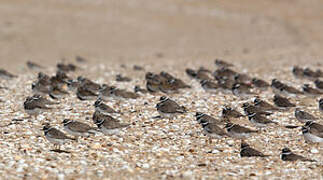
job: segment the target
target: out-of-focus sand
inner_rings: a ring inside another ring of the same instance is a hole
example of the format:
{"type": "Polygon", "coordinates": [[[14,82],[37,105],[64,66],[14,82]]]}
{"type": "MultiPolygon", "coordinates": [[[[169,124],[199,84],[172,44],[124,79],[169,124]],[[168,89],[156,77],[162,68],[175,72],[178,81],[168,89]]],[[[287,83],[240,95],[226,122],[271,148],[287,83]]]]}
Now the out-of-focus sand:
{"type": "Polygon", "coordinates": [[[145,63],[152,62],[157,63],[155,54],[163,54],[163,62],[176,60],[176,63],[199,60],[213,60],[216,56],[234,61],[255,61],[263,63],[263,61],[273,61],[298,62],[305,63],[309,61],[318,62],[322,54],[323,36],[322,32],[323,2],[319,0],[302,1],[298,0],[293,1],[289,0],[280,1],[276,0],[263,1],[255,0],[238,1],[230,0],[226,1],[214,0],[175,0],[155,1],[133,0],[129,1],[111,0],[107,1],[95,0],[79,0],[75,1],[57,0],[49,0],[45,1],[37,0],[2,0],[0,7],[0,57],[1,67],[7,67],[12,71],[18,71],[17,66],[22,66],[27,59],[52,65],[63,58],[70,60],[77,55],[81,55],[95,62],[99,61],[122,62],[132,61],[145,63]]]}

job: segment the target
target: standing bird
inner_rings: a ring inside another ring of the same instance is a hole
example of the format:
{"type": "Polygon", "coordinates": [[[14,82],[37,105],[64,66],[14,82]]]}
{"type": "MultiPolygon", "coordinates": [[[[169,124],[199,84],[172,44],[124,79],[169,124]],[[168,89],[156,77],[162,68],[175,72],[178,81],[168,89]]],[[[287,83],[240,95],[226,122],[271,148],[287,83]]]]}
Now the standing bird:
{"type": "Polygon", "coordinates": [[[96,129],[92,127],[87,124],[81,122],[68,119],[64,119],[62,123],[63,123],[64,127],[64,130],[68,133],[72,135],[73,135],[77,140],[79,136],[84,137],[89,137],[90,135],[94,135],[96,133],[96,129]]]}
{"type": "Polygon", "coordinates": [[[282,149],[281,158],[284,161],[299,161],[297,160],[304,161],[315,162],[315,160],[309,159],[302,156],[296,154],[292,152],[289,148],[286,147],[282,149]]]}
{"type": "Polygon", "coordinates": [[[76,140],[72,138],[65,135],[64,133],[57,129],[52,127],[51,128],[48,124],[43,127],[44,134],[46,138],[49,142],[54,144],[54,147],[58,146],[58,150],[59,150],[61,145],[62,145],[68,140],[76,140]]]}
{"type": "Polygon", "coordinates": [[[223,106],[222,113],[222,117],[225,118],[229,119],[232,118],[238,118],[243,117],[245,116],[236,110],[231,108],[232,107],[226,106],[224,108],[223,106]]]}
{"type": "Polygon", "coordinates": [[[259,131],[249,129],[249,128],[244,127],[237,124],[229,123],[227,123],[225,127],[227,131],[227,134],[232,137],[235,138],[241,139],[250,137],[252,133],[256,133],[259,131]]]}
{"type": "Polygon", "coordinates": [[[181,106],[179,105],[174,101],[170,99],[165,96],[163,96],[160,98],[160,102],[156,105],[157,110],[162,117],[168,118],[172,118],[179,114],[182,114],[186,112],[186,110],[184,106],[181,106]]]}
{"type": "Polygon", "coordinates": [[[241,145],[240,154],[241,157],[267,157],[270,155],[266,155],[259,151],[255,149],[250,147],[250,145],[243,141],[241,141],[241,145]]]}

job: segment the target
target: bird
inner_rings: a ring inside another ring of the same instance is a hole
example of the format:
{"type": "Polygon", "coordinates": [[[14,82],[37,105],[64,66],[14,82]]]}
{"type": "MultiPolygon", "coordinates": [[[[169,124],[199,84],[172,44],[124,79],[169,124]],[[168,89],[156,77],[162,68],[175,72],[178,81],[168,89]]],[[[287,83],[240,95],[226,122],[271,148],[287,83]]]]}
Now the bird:
{"type": "Polygon", "coordinates": [[[17,76],[3,69],[0,69],[0,78],[9,80],[10,79],[18,77],[17,76]]]}
{"type": "Polygon", "coordinates": [[[268,112],[272,112],[279,111],[280,109],[265,101],[260,99],[261,98],[256,97],[253,102],[254,102],[254,106],[264,111],[268,112]]]}
{"type": "Polygon", "coordinates": [[[315,143],[322,143],[323,141],[323,130],[320,131],[315,128],[311,128],[307,126],[302,126],[302,133],[304,138],[306,142],[315,143]]]}
{"type": "Polygon", "coordinates": [[[243,83],[235,83],[232,87],[232,93],[237,96],[242,97],[251,96],[249,95],[254,95],[255,93],[251,91],[251,86],[247,84],[243,83]]]}
{"type": "Polygon", "coordinates": [[[316,131],[322,133],[323,131],[323,125],[322,125],[318,123],[316,123],[312,121],[307,121],[304,126],[310,128],[310,130],[316,131]]]}
{"type": "Polygon", "coordinates": [[[81,86],[81,82],[80,82],[77,80],[67,80],[67,83],[66,81],[68,89],[73,92],[76,93],[79,86],[80,87],[81,86]]]}
{"type": "Polygon", "coordinates": [[[213,93],[217,92],[218,87],[219,88],[218,84],[212,81],[206,80],[201,80],[200,82],[201,86],[205,91],[209,92],[213,92],[213,93]]]}
{"type": "Polygon", "coordinates": [[[321,98],[318,103],[318,107],[320,112],[323,113],[323,98],[321,98]]]}
{"type": "Polygon", "coordinates": [[[215,78],[220,77],[226,77],[230,79],[234,80],[235,75],[238,74],[238,73],[233,70],[228,68],[223,67],[218,69],[213,73],[213,75],[215,78]]]}
{"type": "Polygon", "coordinates": [[[186,108],[183,106],[178,105],[176,102],[165,96],[161,96],[163,97],[160,97],[160,101],[156,105],[157,110],[161,116],[161,117],[168,118],[174,118],[176,115],[186,113],[186,108]]]}
{"type": "Polygon", "coordinates": [[[161,71],[160,74],[161,77],[163,77],[171,82],[173,85],[174,86],[179,89],[186,88],[191,88],[191,86],[187,85],[185,82],[178,78],[177,78],[170,74],[164,71],[161,71]]]}
{"type": "Polygon", "coordinates": [[[57,102],[49,100],[45,97],[38,94],[34,94],[33,96],[30,96],[34,99],[36,99],[42,103],[46,105],[49,105],[60,104],[57,102]]]}
{"type": "Polygon", "coordinates": [[[44,68],[44,67],[38,64],[31,61],[27,61],[26,64],[29,69],[34,70],[39,70],[44,68]]]}
{"type": "Polygon", "coordinates": [[[123,82],[130,82],[132,79],[128,77],[124,76],[120,75],[122,74],[117,74],[116,77],[116,81],[123,82]]]}
{"type": "Polygon", "coordinates": [[[250,145],[243,141],[241,141],[240,150],[240,156],[243,157],[267,157],[270,155],[266,155],[259,151],[255,149],[250,147],[250,145]]]}
{"type": "Polygon", "coordinates": [[[255,113],[263,115],[266,115],[267,116],[272,114],[272,112],[265,110],[264,110],[261,108],[255,106],[246,102],[247,103],[243,103],[242,107],[246,115],[249,115],[255,113]]]}
{"type": "Polygon", "coordinates": [[[81,86],[89,91],[90,91],[94,94],[97,94],[101,88],[102,88],[100,84],[96,83],[91,80],[81,76],[78,76],[77,79],[80,83],[80,87],[81,86]]]}
{"type": "Polygon", "coordinates": [[[281,158],[284,161],[299,161],[297,160],[304,161],[315,162],[315,160],[309,159],[302,156],[296,154],[292,152],[289,148],[286,147],[282,149],[281,158]]]}
{"type": "Polygon", "coordinates": [[[98,111],[103,114],[119,113],[109,106],[105,104],[104,103],[102,99],[100,98],[99,98],[95,101],[94,106],[96,111],[98,111]]]}
{"type": "Polygon", "coordinates": [[[296,108],[294,114],[296,119],[302,123],[306,123],[308,121],[313,121],[317,120],[317,118],[311,114],[307,112],[303,111],[299,108],[296,108]]]}
{"type": "Polygon", "coordinates": [[[238,118],[243,117],[245,116],[238,111],[234,109],[233,109],[230,107],[226,105],[226,107],[225,105],[222,109],[222,117],[225,118],[229,119],[232,118],[238,118]]]}
{"type": "Polygon", "coordinates": [[[46,124],[43,128],[44,134],[46,138],[49,142],[54,144],[54,147],[58,146],[58,149],[60,149],[60,146],[64,144],[67,140],[76,140],[73,138],[69,137],[59,130],[53,127],[52,127],[48,124],[46,124]]]}
{"type": "Polygon", "coordinates": [[[52,85],[46,85],[42,83],[40,82],[42,81],[36,81],[38,82],[33,82],[31,87],[34,94],[46,95],[50,93],[52,87],[50,86],[52,85]]]}
{"type": "Polygon", "coordinates": [[[219,125],[223,123],[219,120],[211,116],[200,112],[196,112],[195,116],[198,123],[203,123],[207,122],[217,124],[219,125]]]}
{"type": "Polygon", "coordinates": [[[300,66],[293,66],[292,71],[293,75],[297,78],[304,78],[304,69],[299,67],[300,66]]]}
{"type": "Polygon", "coordinates": [[[145,76],[146,82],[146,88],[149,92],[154,93],[158,92],[160,91],[159,86],[162,82],[163,81],[164,81],[166,80],[158,75],[154,74],[150,72],[147,72],[145,76]]]}
{"type": "Polygon", "coordinates": [[[128,127],[130,124],[121,123],[117,120],[110,116],[106,115],[106,118],[98,120],[95,124],[99,127],[98,128],[103,134],[108,135],[119,135],[121,129],[128,127]]]}
{"type": "Polygon", "coordinates": [[[162,81],[159,85],[159,90],[162,92],[166,94],[174,93],[178,93],[180,88],[175,84],[175,80],[173,79],[166,79],[168,80],[162,81]]]}
{"type": "Polygon", "coordinates": [[[58,70],[62,71],[67,72],[75,71],[77,68],[75,65],[70,63],[71,64],[58,63],[56,66],[58,70]]]}
{"type": "Polygon", "coordinates": [[[56,87],[52,87],[49,93],[49,96],[53,99],[60,99],[69,94],[68,92],[60,88],[56,87]]]}
{"type": "Polygon", "coordinates": [[[215,123],[211,123],[207,121],[201,123],[203,130],[203,131],[210,139],[209,138],[210,142],[209,140],[210,144],[212,142],[212,138],[220,139],[220,138],[228,136],[228,135],[225,131],[225,130],[221,128],[215,123]]]}
{"type": "Polygon", "coordinates": [[[310,87],[310,85],[308,84],[304,84],[302,88],[303,88],[304,95],[305,94],[309,96],[313,96],[314,97],[319,96],[323,94],[323,90],[322,92],[321,90],[310,87]]]}
{"type": "Polygon", "coordinates": [[[86,63],[88,60],[85,58],[80,56],[76,56],[75,59],[78,63],[86,63]]]}
{"type": "Polygon", "coordinates": [[[255,87],[259,89],[264,90],[269,89],[267,88],[271,85],[265,81],[261,79],[255,78],[254,77],[251,81],[254,87],[255,87]]]}
{"type": "Polygon", "coordinates": [[[276,79],[272,79],[271,84],[272,85],[270,85],[272,89],[275,94],[279,94],[281,93],[281,89],[286,86],[286,85],[281,82],[280,81],[276,79]]]}
{"type": "Polygon", "coordinates": [[[42,112],[45,111],[52,109],[46,105],[43,100],[39,99],[40,98],[27,97],[24,103],[24,109],[26,113],[32,116],[36,116],[42,112]]]}
{"type": "Polygon", "coordinates": [[[84,137],[90,137],[88,136],[93,135],[97,132],[95,128],[92,127],[87,124],[77,121],[68,119],[64,119],[62,123],[64,127],[64,130],[68,133],[72,135],[73,135],[77,140],[79,136],[84,137]]]}
{"type": "Polygon", "coordinates": [[[214,64],[215,62],[215,65],[219,68],[226,68],[234,66],[233,64],[226,62],[220,59],[215,59],[214,64]]]}
{"type": "Polygon", "coordinates": [[[319,80],[320,79],[316,79],[314,82],[315,85],[317,89],[321,89],[319,90],[323,91],[323,81],[319,80]]]}
{"type": "Polygon", "coordinates": [[[119,98],[131,99],[135,99],[139,97],[139,95],[133,92],[127,91],[123,89],[119,89],[114,86],[112,86],[109,88],[109,92],[111,96],[112,97],[120,99],[119,98]]]}
{"type": "Polygon", "coordinates": [[[275,105],[280,108],[283,109],[287,109],[291,107],[296,107],[296,105],[295,104],[290,102],[288,99],[277,94],[273,96],[275,97],[274,98],[273,100],[275,105]]]}
{"type": "Polygon", "coordinates": [[[321,72],[318,70],[319,71],[314,71],[311,69],[307,67],[308,68],[305,68],[303,72],[304,76],[305,77],[311,80],[313,80],[319,78],[321,76],[321,72]]]}
{"type": "Polygon", "coordinates": [[[92,91],[81,85],[81,86],[78,87],[77,90],[76,94],[79,99],[82,100],[92,100],[96,99],[98,95],[92,91]]]}
{"type": "Polygon", "coordinates": [[[230,122],[226,124],[225,127],[227,131],[227,134],[231,137],[240,139],[247,138],[251,136],[251,134],[259,132],[256,130],[252,130],[243,126],[236,124],[230,123],[230,122]]]}
{"type": "Polygon", "coordinates": [[[139,92],[140,93],[144,94],[148,93],[148,90],[142,88],[138,85],[137,84],[134,88],[134,92],[137,93],[139,92]]]}
{"type": "Polygon", "coordinates": [[[255,125],[255,126],[260,128],[265,127],[270,124],[279,124],[276,122],[272,121],[268,119],[264,116],[260,115],[262,114],[252,113],[254,114],[249,114],[248,117],[249,121],[255,125]]]}
{"type": "Polygon", "coordinates": [[[234,78],[235,82],[239,83],[250,84],[252,80],[252,79],[249,75],[241,73],[239,73],[235,75],[234,78]]]}

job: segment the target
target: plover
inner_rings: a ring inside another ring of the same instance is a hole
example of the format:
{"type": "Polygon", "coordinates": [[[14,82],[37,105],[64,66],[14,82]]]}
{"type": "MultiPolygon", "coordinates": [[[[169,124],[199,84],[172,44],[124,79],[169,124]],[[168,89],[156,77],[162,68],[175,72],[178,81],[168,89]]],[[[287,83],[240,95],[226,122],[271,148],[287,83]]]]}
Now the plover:
{"type": "Polygon", "coordinates": [[[308,84],[304,84],[302,88],[303,88],[303,91],[306,95],[315,97],[318,96],[319,96],[323,94],[323,90],[322,92],[321,90],[310,87],[310,85],[308,84]]]}
{"type": "Polygon", "coordinates": [[[38,82],[36,82],[32,83],[31,88],[34,94],[38,94],[45,95],[49,94],[50,91],[52,87],[49,85],[45,85],[41,83],[40,82],[39,80],[38,82]]]}
{"type": "Polygon", "coordinates": [[[293,75],[297,78],[303,78],[304,76],[304,69],[299,67],[300,66],[293,66],[292,71],[293,75]]]}
{"type": "Polygon", "coordinates": [[[274,94],[274,98],[273,100],[275,105],[280,108],[283,109],[287,109],[292,107],[296,107],[297,106],[293,103],[292,103],[286,98],[276,94],[275,96],[274,94]]]}
{"type": "Polygon", "coordinates": [[[49,100],[45,97],[42,96],[38,94],[33,95],[31,98],[36,99],[40,102],[46,105],[49,105],[60,104],[57,102],[49,100]]]}
{"type": "Polygon", "coordinates": [[[96,111],[98,111],[103,114],[119,113],[109,106],[105,104],[104,103],[102,99],[99,98],[95,101],[94,106],[96,111]]]}
{"type": "Polygon", "coordinates": [[[139,95],[135,93],[128,91],[127,91],[123,89],[119,89],[114,86],[112,86],[109,88],[109,92],[111,96],[111,97],[118,98],[133,99],[135,99],[139,97],[139,95]]]}
{"type": "Polygon", "coordinates": [[[316,87],[317,88],[321,90],[322,92],[323,90],[323,81],[322,81],[318,79],[317,78],[314,82],[316,87]]]}
{"type": "Polygon", "coordinates": [[[220,128],[217,124],[213,123],[210,123],[206,121],[206,122],[201,123],[203,130],[203,132],[211,139],[209,139],[211,144],[212,138],[220,139],[220,138],[228,136],[228,135],[225,131],[224,129],[220,128]]]}
{"type": "Polygon", "coordinates": [[[319,78],[321,73],[320,73],[319,69],[318,71],[314,71],[311,69],[307,67],[307,68],[304,69],[303,73],[306,78],[313,80],[319,78]]]}
{"type": "Polygon", "coordinates": [[[12,74],[12,73],[9,72],[3,69],[0,69],[0,78],[6,79],[10,79],[18,77],[17,76],[12,74]]]}
{"type": "Polygon", "coordinates": [[[24,103],[24,109],[26,113],[32,116],[36,116],[42,112],[45,111],[52,109],[49,107],[47,107],[45,103],[39,99],[34,98],[30,97],[27,97],[24,103]]]}
{"type": "Polygon", "coordinates": [[[310,128],[310,130],[317,131],[315,132],[323,133],[323,125],[318,123],[316,123],[312,121],[307,121],[304,126],[310,128]]]}
{"type": "Polygon", "coordinates": [[[68,92],[62,89],[55,86],[56,87],[52,87],[49,93],[49,96],[53,99],[60,99],[69,94],[68,92]]]}
{"type": "Polygon", "coordinates": [[[163,96],[160,98],[160,102],[156,105],[157,110],[162,117],[168,118],[172,118],[176,115],[185,113],[186,111],[185,107],[183,106],[178,105],[176,102],[170,99],[165,96],[163,96]]]}
{"type": "Polygon", "coordinates": [[[62,123],[64,127],[64,130],[68,133],[72,135],[73,135],[77,140],[79,136],[84,137],[90,137],[88,136],[93,135],[97,132],[95,128],[92,127],[87,124],[77,121],[68,119],[64,119],[62,123]]]}
{"type": "Polygon", "coordinates": [[[161,71],[160,74],[160,76],[164,77],[166,79],[172,83],[173,85],[174,86],[180,89],[183,88],[191,88],[191,86],[190,86],[185,83],[181,79],[177,78],[170,74],[164,71],[161,71]]]}
{"type": "Polygon", "coordinates": [[[234,66],[233,65],[233,64],[226,62],[220,59],[215,59],[214,64],[215,62],[215,65],[219,68],[226,68],[234,66]]]}
{"type": "Polygon", "coordinates": [[[318,108],[321,113],[323,113],[323,98],[321,98],[318,103],[318,108]]]}
{"type": "Polygon", "coordinates": [[[313,162],[316,160],[309,159],[302,156],[296,154],[292,152],[289,148],[286,147],[282,149],[281,158],[284,161],[299,161],[297,160],[304,161],[308,161],[313,162]]]}
{"type": "Polygon", "coordinates": [[[92,91],[89,90],[85,87],[81,86],[77,88],[77,92],[76,93],[77,97],[81,100],[92,100],[96,99],[98,95],[92,91]]]}
{"type": "Polygon", "coordinates": [[[248,117],[249,121],[255,125],[256,127],[261,128],[265,127],[270,124],[278,124],[278,123],[268,119],[264,116],[260,115],[262,114],[252,113],[254,114],[249,114],[248,117]]]}
{"type": "Polygon", "coordinates": [[[219,88],[218,84],[212,81],[207,80],[203,80],[201,81],[200,82],[201,86],[205,91],[209,92],[213,92],[213,93],[217,92],[218,87],[219,88]]]}
{"type": "Polygon", "coordinates": [[[253,86],[259,89],[264,90],[269,89],[267,88],[271,85],[265,81],[261,79],[255,78],[253,78],[251,82],[252,82],[253,86]]]}
{"type": "Polygon", "coordinates": [[[243,141],[241,141],[240,150],[240,156],[243,157],[266,157],[270,155],[266,155],[259,151],[255,149],[250,147],[250,145],[243,141]]]}
{"type": "Polygon", "coordinates": [[[220,77],[226,77],[230,79],[234,80],[235,75],[238,74],[238,73],[228,68],[220,68],[216,70],[213,74],[213,75],[215,78],[220,77]]]}
{"type": "Polygon", "coordinates": [[[315,143],[322,143],[323,141],[323,130],[319,131],[318,129],[309,127],[307,126],[303,126],[302,129],[302,133],[304,138],[306,142],[315,143]]]}
{"type": "Polygon", "coordinates": [[[234,80],[238,83],[241,83],[250,84],[252,80],[252,78],[246,74],[239,73],[234,76],[234,80]]]}
{"type": "Polygon", "coordinates": [[[78,56],[75,57],[75,60],[79,63],[86,63],[88,60],[85,58],[78,55],[78,56]]]}
{"type": "Polygon", "coordinates": [[[254,114],[255,113],[263,115],[271,115],[272,113],[272,112],[265,110],[264,110],[261,108],[254,106],[251,104],[247,103],[243,103],[242,107],[246,115],[254,114]]]}
{"type": "Polygon", "coordinates": [[[101,132],[106,135],[118,135],[120,133],[121,129],[128,127],[130,124],[121,123],[117,120],[113,118],[112,119],[111,115],[109,119],[102,119],[100,120],[95,123],[98,127],[101,132]]]}
{"type": "Polygon", "coordinates": [[[60,148],[60,146],[64,144],[67,140],[74,140],[76,139],[66,136],[64,133],[57,129],[52,127],[49,126],[51,125],[45,125],[43,128],[44,134],[46,138],[49,142],[54,144],[55,148],[57,145],[59,150],[60,148]]]}
{"type": "Polygon", "coordinates": [[[128,77],[124,76],[120,75],[122,74],[117,74],[116,77],[116,81],[123,82],[130,82],[132,79],[128,77]]]}
{"type": "Polygon", "coordinates": [[[235,138],[241,139],[250,137],[253,134],[259,132],[256,130],[252,130],[243,126],[236,124],[231,123],[227,123],[225,127],[229,136],[235,138]]]}
{"type": "Polygon", "coordinates": [[[249,95],[254,95],[255,93],[251,91],[251,86],[247,84],[241,83],[235,83],[232,87],[232,93],[237,96],[242,97],[251,96],[249,95]]]}
{"type": "Polygon", "coordinates": [[[136,93],[140,93],[144,94],[148,93],[148,90],[142,88],[138,85],[137,84],[134,88],[134,92],[136,93]]]}
{"type": "Polygon", "coordinates": [[[26,64],[29,69],[34,70],[39,70],[44,68],[44,67],[36,63],[29,61],[27,61],[26,64]]]}
{"type": "Polygon", "coordinates": [[[213,123],[219,125],[223,123],[219,120],[211,116],[200,112],[196,112],[195,116],[197,121],[197,122],[201,124],[206,122],[213,123]]]}
{"type": "Polygon", "coordinates": [[[80,82],[81,85],[79,86],[81,86],[88,90],[88,91],[92,91],[91,92],[96,94],[101,88],[101,85],[90,80],[84,77],[80,76],[76,79],[80,82]]]}
{"type": "Polygon", "coordinates": [[[77,68],[75,65],[70,63],[70,64],[59,63],[58,62],[57,67],[58,70],[66,72],[75,71],[77,68]]]}
{"type": "Polygon", "coordinates": [[[244,115],[237,111],[238,110],[232,109],[232,108],[228,106],[224,106],[222,109],[222,117],[225,118],[230,118],[228,119],[233,118],[237,118],[244,117],[244,115]]]}
{"type": "Polygon", "coordinates": [[[265,101],[260,99],[261,98],[256,97],[253,102],[254,102],[254,106],[264,111],[271,112],[279,111],[280,109],[265,101]]]}
{"type": "Polygon", "coordinates": [[[294,114],[296,119],[302,123],[306,123],[308,121],[314,121],[318,119],[311,114],[307,112],[301,110],[300,108],[296,108],[294,114]]]}

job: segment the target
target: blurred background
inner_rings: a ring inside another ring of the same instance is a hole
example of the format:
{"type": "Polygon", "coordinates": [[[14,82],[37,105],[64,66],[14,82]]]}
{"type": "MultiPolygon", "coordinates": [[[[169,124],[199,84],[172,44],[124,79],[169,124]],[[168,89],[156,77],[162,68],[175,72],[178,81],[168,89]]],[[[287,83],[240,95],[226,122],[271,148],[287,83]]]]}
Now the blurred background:
{"type": "Polygon", "coordinates": [[[305,63],[309,59],[318,59],[322,57],[323,35],[323,0],[247,0],[243,1],[229,0],[153,0],[23,0],[0,0],[0,58],[1,66],[15,71],[17,64],[30,60],[52,65],[63,58],[67,60],[74,60],[77,55],[87,58],[92,62],[145,62],[150,63],[163,58],[163,61],[176,62],[212,60],[217,57],[232,60],[268,61],[286,59],[293,62],[305,63]]]}

